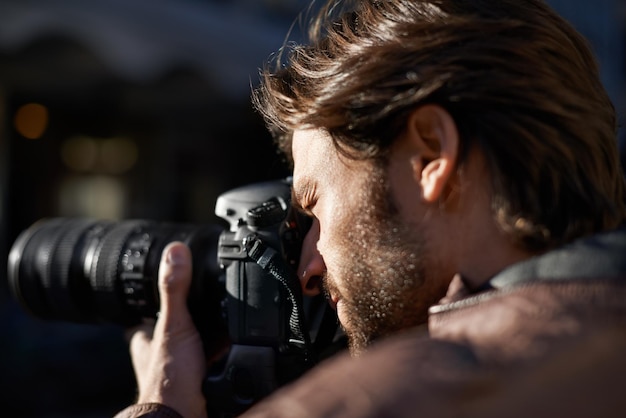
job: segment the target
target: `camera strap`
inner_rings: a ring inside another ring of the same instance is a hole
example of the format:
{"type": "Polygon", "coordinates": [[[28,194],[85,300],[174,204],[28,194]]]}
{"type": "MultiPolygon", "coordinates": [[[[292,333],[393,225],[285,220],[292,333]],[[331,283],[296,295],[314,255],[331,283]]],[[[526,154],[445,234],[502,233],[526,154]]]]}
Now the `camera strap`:
{"type": "Polygon", "coordinates": [[[299,282],[278,252],[272,248],[264,244],[262,240],[257,236],[253,234],[245,238],[244,245],[247,253],[250,258],[279,282],[285,290],[288,298],[291,303],[291,309],[289,322],[289,326],[291,334],[289,341],[290,344],[303,352],[306,363],[314,363],[315,359],[313,353],[313,348],[308,333],[303,328],[305,321],[302,305],[300,302],[302,299],[302,291],[299,282]]]}

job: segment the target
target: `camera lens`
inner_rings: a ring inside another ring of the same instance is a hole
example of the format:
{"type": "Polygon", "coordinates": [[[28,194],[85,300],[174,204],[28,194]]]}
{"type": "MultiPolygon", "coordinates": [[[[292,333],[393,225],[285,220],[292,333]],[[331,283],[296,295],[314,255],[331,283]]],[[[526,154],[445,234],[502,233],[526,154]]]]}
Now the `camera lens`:
{"type": "Polygon", "coordinates": [[[111,227],[112,223],[77,219],[53,219],[46,222],[38,222],[25,231],[18,237],[9,254],[8,271],[9,285],[14,295],[22,305],[35,315],[43,318],[88,321],[94,320],[93,297],[81,260],[85,258],[88,246],[94,247],[111,227]]]}
{"type": "Polygon", "coordinates": [[[18,237],[10,251],[8,263],[8,279],[10,288],[15,298],[28,310],[36,316],[46,319],[64,320],[76,322],[111,322],[123,325],[132,325],[147,317],[155,317],[159,306],[157,284],[158,268],[162,251],[169,242],[182,241],[189,245],[194,255],[194,276],[190,298],[197,298],[207,304],[213,304],[213,316],[217,311],[215,290],[220,271],[217,259],[217,242],[221,229],[210,225],[202,227],[189,225],[162,224],[141,220],[117,222],[96,220],[56,218],[35,223],[18,237]]]}

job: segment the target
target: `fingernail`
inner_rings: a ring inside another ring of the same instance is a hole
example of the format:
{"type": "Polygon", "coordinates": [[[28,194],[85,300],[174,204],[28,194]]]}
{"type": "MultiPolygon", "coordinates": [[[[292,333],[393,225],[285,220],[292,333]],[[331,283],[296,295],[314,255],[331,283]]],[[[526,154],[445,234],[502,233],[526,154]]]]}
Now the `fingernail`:
{"type": "Polygon", "coordinates": [[[185,264],[186,262],[186,258],[184,252],[181,248],[177,247],[173,247],[175,248],[171,248],[167,256],[167,263],[174,266],[177,265],[185,264]]]}

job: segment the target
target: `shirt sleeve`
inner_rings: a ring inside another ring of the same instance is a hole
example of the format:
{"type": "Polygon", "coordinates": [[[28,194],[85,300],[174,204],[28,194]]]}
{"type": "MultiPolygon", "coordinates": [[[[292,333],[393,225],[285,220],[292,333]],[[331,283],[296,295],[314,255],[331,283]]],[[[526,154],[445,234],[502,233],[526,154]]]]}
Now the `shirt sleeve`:
{"type": "Polygon", "coordinates": [[[184,418],[180,414],[170,407],[156,403],[146,403],[144,404],[137,404],[129,406],[114,416],[114,418],[184,418]]]}

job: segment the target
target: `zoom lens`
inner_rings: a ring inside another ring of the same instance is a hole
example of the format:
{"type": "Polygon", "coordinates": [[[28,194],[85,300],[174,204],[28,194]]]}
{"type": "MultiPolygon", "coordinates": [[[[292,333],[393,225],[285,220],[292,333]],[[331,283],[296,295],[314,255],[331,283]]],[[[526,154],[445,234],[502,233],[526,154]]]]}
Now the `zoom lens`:
{"type": "Polygon", "coordinates": [[[196,315],[219,315],[219,295],[217,283],[221,273],[217,259],[217,244],[221,228],[214,226],[163,224],[142,220],[117,222],[97,220],[56,218],[35,223],[18,237],[9,253],[8,268],[9,286],[14,296],[28,311],[41,318],[79,322],[110,322],[128,326],[137,323],[143,318],[155,317],[159,306],[157,280],[161,254],[165,246],[172,241],[182,241],[191,247],[194,261],[193,269],[194,275],[190,297],[191,306],[198,310],[206,310],[196,315]]]}

